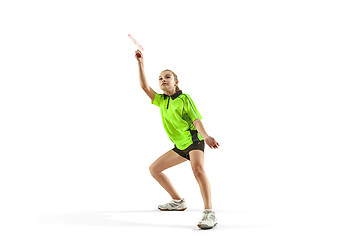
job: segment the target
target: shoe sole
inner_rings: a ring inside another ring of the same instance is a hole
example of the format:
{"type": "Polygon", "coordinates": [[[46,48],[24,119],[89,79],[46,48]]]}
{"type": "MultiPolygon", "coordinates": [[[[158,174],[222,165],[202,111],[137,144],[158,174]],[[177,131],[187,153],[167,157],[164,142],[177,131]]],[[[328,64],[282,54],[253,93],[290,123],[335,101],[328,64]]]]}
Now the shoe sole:
{"type": "Polygon", "coordinates": [[[201,229],[210,229],[216,226],[217,224],[216,222],[213,227],[205,226],[201,226],[200,224],[196,225],[201,229]]]}
{"type": "Polygon", "coordinates": [[[188,208],[178,209],[170,209],[172,210],[168,209],[165,209],[157,208],[161,211],[183,211],[187,209],[188,208]]]}

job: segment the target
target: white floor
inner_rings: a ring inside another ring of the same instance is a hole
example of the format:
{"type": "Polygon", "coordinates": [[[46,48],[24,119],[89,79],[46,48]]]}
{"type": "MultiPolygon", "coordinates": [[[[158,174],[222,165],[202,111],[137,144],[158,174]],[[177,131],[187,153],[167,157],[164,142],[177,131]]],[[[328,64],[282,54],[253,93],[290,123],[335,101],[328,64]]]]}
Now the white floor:
{"type": "Polygon", "coordinates": [[[239,237],[249,239],[275,238],[281,236],[284,230],[283,223],[283,216],[278,213],[233,211],[219,210],[216,213],[220,223],[214,229],[208,230],[200,230],[196,225],[197,221],[201,219],[201,209],[190,208],[183,212],[161,212],[155,209],[133,210],[129,209],[125,210],[101,211],[88,211],[52,214],[44,214],[37,216],[26,216],[24,220],[22,216],[18,216],[18,222],[4,232],[13,239],[19,239],[30,236],[40,239],[114,239],[123,238],[130,235],[136,239],[158,236],[159,239],[194,237],[206,236],[211,239],[213,239],[225,236],[234,239],[239,237]]]}
{"type": "Polygon", "coordinates": [[[118,209],[107,211],[64,211],[60,213],[30,214],[15,212],[6,218],[1,234],[9,239],[23,239],[27,237],[41,239],[117,239],[131,236],[134,240],[149,237],[156,237],[160,239],[166,239],[170,237],[174,239],[204,237],[211,239],[217,239],[223,237],[230,239],[317,239],[321,238],[338,239],[345,235],[349,239],[355,239],[359,236],[356,230],[358,225],[356,218],[350,214],[340,215],[332,214],[331,219],[310,214],[303,215],[299,214],[290,215],[277,212],[246,211],[237,209],[233,210],[217,209],[216,214],[220,223],[212,230],[199,230],[196,225],[201,216],[201,209],[190,208],[183,212],[161,212],[155,209],[146,209],[143,205],[141,209],[130,208],[118,209]]]}

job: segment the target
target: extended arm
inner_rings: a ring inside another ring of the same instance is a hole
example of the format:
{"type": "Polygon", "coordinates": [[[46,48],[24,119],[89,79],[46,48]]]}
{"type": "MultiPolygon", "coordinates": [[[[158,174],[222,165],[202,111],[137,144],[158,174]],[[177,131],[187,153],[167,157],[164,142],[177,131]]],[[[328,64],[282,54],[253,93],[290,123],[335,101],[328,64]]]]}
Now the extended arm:
{"type": "Polygon", "coordinates": [[[149,86],[147,81],[146,78],[144,68],[143,56],[139,50],[138,50],[134,53],[138,54],[137,53],[141,54],[141,56],[139,59],[136,55],[135,57],[138,61],[139,75],[140,85],[141,87],[149,97],[152,101],[154,101],[155,93],[155,91],[149,86]]]}

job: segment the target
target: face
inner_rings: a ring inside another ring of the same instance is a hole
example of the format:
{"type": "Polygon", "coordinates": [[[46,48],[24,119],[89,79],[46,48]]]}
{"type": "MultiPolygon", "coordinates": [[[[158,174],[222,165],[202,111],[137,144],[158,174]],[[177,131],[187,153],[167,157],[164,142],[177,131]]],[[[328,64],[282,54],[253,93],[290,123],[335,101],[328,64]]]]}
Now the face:
{"type": "Polygon", "coordinates": [[[175,80],[173,75],[172,72],[168,71],[164,71],[160,74],[159,79],[159,85],[162,90],[169,91],[173,89],[175,89],[176,84],[177,86],[178,81],[175,80]]]}

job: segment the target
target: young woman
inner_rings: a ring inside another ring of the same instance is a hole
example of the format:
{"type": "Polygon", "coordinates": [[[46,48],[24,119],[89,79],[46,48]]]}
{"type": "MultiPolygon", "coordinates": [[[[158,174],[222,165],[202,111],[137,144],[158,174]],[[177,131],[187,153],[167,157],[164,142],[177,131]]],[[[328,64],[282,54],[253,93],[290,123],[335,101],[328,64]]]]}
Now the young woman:
{"type": "Polygon", "coordinates": [[[150,167],[150,171],[152,175],[159,183],[172,197],[172,201],[163,205],[159,205],[158,209],[162,211],[185,211],[186,207],[185,199],[180,196],[171,183],[169,179],[163,172],[164,170],[189,160],[196,179],[199,185],[204,203],[203,217],[197,226],[202,229],[208,229],[214,227],[218,222],[212,209],[210,184],[204,169],[204,141],[211,148],[217,149],[219,145],[214,138],[207,134],[201,121],[202,118],[189,95],[184,93],[179,89],[177,75],[170,70],[165,70],[160,73],[159,80],[159,85],[164,94],[158,94],[147,83],[144,71],[144,66],[143,53],[138,59],[135,53],[135,57],[138,61],[140,83],[141,87],[150,98],[152,103],[160,108],[163,124],[166,132],[170,139],[174,144],[174,148],[170,150],[158,158],[150,167]]]}

